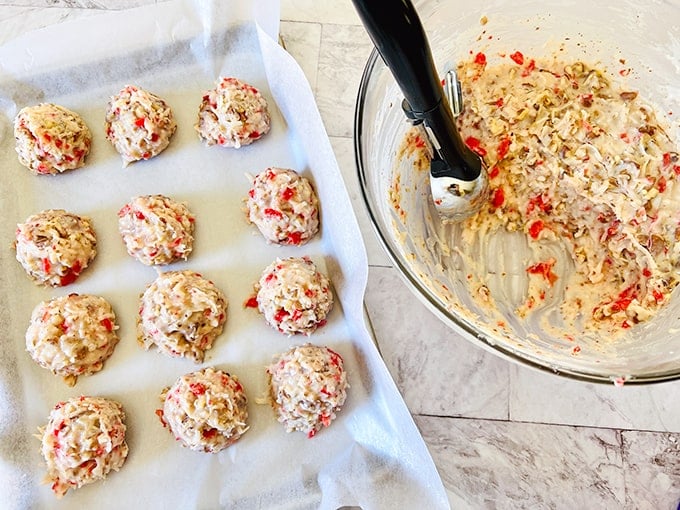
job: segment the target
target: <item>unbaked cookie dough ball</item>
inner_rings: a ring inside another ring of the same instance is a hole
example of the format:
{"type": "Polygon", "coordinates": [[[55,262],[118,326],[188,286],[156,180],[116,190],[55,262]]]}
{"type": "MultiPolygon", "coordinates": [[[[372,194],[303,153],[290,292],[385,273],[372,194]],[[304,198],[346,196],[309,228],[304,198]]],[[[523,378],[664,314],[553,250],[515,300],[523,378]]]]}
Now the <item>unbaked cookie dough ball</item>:
{"type": "Polygon", "coordinates": [[[276,413],[278,421],[284,424],[287,432],[296,431],[304,432],[311,438],[323,427],[328,427],[345,402],[348,385],[342,357],[328,347],[321,347],[310,344],[305,344],[291,349],[278,357],[266,370],[269,382],[270,402],[276,413]]]}
{"type": "Polygon", "coordinates": [[[85,164],[85,159],[90,150],[91,142],[91,132],[79,115],[61,106],[49,103],[42,103],[38,105],[26,107],[21,109],[14,122],[14,134],[16,142],[16,150],[20,163],[36,174],[56,174],[81,167],[85,164]]]}
{"type": "Polygon", "coordinates": [[[216,453],[235,443],[248,429],[247,399],[242,386],[236,377],[225,372],[211,368],[206,368],[181,377],[161,394],[163,405],[161,417],[163,424],[168,426],[176,439],[191,450],[216,453]]]}
{"type": "Polygon", "coordinates": [[[13,245],[16,251],[16,257],[30,277],[38,284],[56,287],[73,283],[94,258],[97,252],[96,236],[90,219],[59,209],[50,209],[31,216],[23,223],[17,225],[15,241],[13,245]]]}
{"type": "Polygon", "coordinates": [[[122,157],[124,166],[136,161],[149,159],[157,155],[167,148],[177,127],[172,110],[164,100],[157,96],[133,85],[127,85],[116,95],[111,97],[105,115],[105,123],[106,137],[122,157]]]}
{"type": "Polygon", "coordinates": [[[198,363],[202,362],[206,351],[211,348],[215,339],[222,331],[226,320],[227,300],[223,293],[210,281],[191,270],[163,272],[147,288],[141,297],[137,327],[138,342],[147,350],[154,345],[158,350],[172,357],[187,357],[198,363]]]}
{"type": "Polygon", "coordinates": [[[118,211],[119,230],[129,255],[146,265],[165,265],[181,259],[186,260],[193,248],[194,217],[187,208],[186,204],[177,202],[163,195],[148,195],[135,197],[118,211]]]}
{"type": "Polygon", "coordinates": [[[107,399],[98,397],[80,396],[57,404],[51,411],[47,425],[40,429],[41,451],[47,466],[47,474],[43,482],[50,484],[57,498],[61,498],[70,490],[104,479],[112,471],[118,471],[125,462],[128,452],[128,447],[125,441],[125,414],[120,403],[107,399]]]}
{"type": "Polygon", "coordinates": [[[255,286],[257,306],[271,327],[283,333],[290,335],[298,333],[310,334],[326,323],[326,319],[333,306],[333,296],[328,278],[317,270],[315,264],[307,257],[292,257],[285,259],[277,259],[264,270],[258,282],[255,286]]]}
{"type": "Polygon", "coordinates": [[[226,147],[238,148],[250,144],[269,132],[271,120],[266,100],[256,88],[233,77],[220,77],[215,88],[204,94],[199,110],[198,121],[195,127],[200,137],[208,146],[217,144],[226,147]]]}
{"type": "Polygon", "coordinates": [[[247,219],[256,225],[266,240],[273,243],[293,245],[302,245],[309,241],[319,230],[319,203],[318,198],[309,180],[292,170],[272,167],[267,169],[256,176],[248,193],[247,204],[247,219]]]}
{"type": "Polygon", "coordinates": [[[41,366],[62,377],[69,386],[74,386],[79,375],[89,375],[101,370],[105,361],[111,356],[118,341],[116,318],[111,306],[102,296],[70,294],[38,304],[33,310],[30,323],[25,336],[27,350],[33,359],[41,366]]]}

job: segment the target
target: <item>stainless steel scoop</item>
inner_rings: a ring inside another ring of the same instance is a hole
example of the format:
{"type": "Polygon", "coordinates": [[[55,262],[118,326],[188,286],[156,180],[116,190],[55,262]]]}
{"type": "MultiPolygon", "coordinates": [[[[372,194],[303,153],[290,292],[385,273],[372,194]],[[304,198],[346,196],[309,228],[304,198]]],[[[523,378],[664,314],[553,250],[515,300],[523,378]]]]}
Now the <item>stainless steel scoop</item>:
{"type": "MultiPolygon", "coordinates": [[[[475,213],[485,201],[488,191],[488,176],[481,159],[464,144],[456,127],[453,112],[440,81],[432,56],[427,38],[417,13],[410,0],[352,0],[362,22],[383,60],[387,65],[405,97],[403,108],[408,120],[422,126],[433,151],[430,172],[430,186],[434,204],[442,219],[448,221],[460,221],[475,213]]],[[[458,83],[448,74],[446,84],[449,90],[458,83]]],[[[459,101],[460,97],[457,92],[454,97],[459,101]]]]}

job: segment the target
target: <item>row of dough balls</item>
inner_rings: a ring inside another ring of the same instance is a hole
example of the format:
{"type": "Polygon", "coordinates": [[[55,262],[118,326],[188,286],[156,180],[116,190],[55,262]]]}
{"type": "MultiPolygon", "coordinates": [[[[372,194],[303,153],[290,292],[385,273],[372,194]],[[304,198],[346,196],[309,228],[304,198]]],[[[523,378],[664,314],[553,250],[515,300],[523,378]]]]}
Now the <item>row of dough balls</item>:
{"type": "MultiPolygon", "coordinates": [[[[189,270],[162,272],[141,294],[137,319],[137,341],[146,350],[153,348],[171,357],[188,358],[199,364],[224,328],[227,318],[228,301],[223,292],[201,274],[189,270]]],[[[73,386],[80,375],[90,375],[100,371],[119,341],[116,317],[110,304],[101,296],[72,293],[39,303],[34,309],[25,336],[26,348],[32,359],[42,367],[63,378],[69,386],[73,386]]],[[[328,278],[320,272],[308,257],[291,258],[277,259],[265,269],[255,287],[255,294],[245,302],[247,306],[257,307],[269,325],[280,332],[289,335],[300,333],[310,335],[318,328],[324,325],[333,306],[334,299],[328,278]]]]}
{"type": "MultiPolygon", "coordinates": [[[[59,499],[70,490],[104,479],[111,471],[119,471],[127,457],[125,414],[121,403],[101,397],[81,396],[59,403],[52,409],[47,424],[40,428],[41,452],[48,470],[44,482],[49,484],[59,499]]],[[[179,377],[173,385],[161,391],[162,408],[155,411],[162,423],[183,446],[195,451],[216,453],[235,443],[248,429],[247,397],[243,387],[236,376],[212,367],[208,367],[179,377]]],[[[349,387],[342,357],[330,348],[306,344],[297,346],[278,356],[266,369],[269,391],[265,400],[274,410],[278,421],[284,425],[287,432],[301,431],[311,438],[321,429],[330,425],[344,405],[349,387]]]]}
{"type": "MultiPolygon", "coordinates": [[[[49,102],[22,108],[14,120],[14,134],[19,162],[36,174],[56,174],[82,167],[90,150],[92,139],[90,129],[78,114],[61,106],[49,102]]],[[[177,126],[172,110],[163,99],[137,86],[129,85],[110,98],[105,114],[105,131],[107,139],[121,156],[124,166],[136,161],[149,159],[161,153],[168,146],[177,126]]],[[[209,146],[217,144],[222,146],[238,148],[250,144],[269,132],[271,120],[266,100],[255,87],[232,77],[220,77],[214,87],[203,95],[195,127],[201,140],[209,146]]]]}
{"type": "MultiPolygon", "coordinates": [[[[14,244],[17,259],[30,277],[38,284],[53,286],[64,286],[74,282],[82,271],[92,262],[97,252],[96,234],[90,219],[59,209],[49,209],[31,216],[17,226],[14,244]]],[[[319,229],[319,216],[318,199],[310,182],[290,169],[269,168],[254,178],[246,200],[248,221],[255,224],[268,242],[301,246],[314,237],[319,229]]],[[[145,195],[135,197],[118,211],[118,229],[129,255],[146,265],[165,265],[180,260],[186,260],[193,249],[195,218],[185,203],[177,202],[164,195],[145,195]]]]}

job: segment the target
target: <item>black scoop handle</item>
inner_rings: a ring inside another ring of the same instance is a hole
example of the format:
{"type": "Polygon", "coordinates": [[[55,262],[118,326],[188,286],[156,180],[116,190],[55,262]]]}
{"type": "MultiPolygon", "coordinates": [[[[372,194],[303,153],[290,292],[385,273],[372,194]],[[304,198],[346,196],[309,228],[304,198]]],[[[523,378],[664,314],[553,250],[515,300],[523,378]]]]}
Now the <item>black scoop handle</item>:
{"type": "Polygon", "coordinates": [[[416,118],[423,121],[437,140],[431,140],[445,165],[437,165],[439,175],[432,174],[436,177],[445,175],[467,181],[473,181],[479,177],[481,169],[481,161],[462,141],[456,128],[454,119],[437,72],[425,32],[415,9],[410,0],[352,0],[362,22],[383,60],[389,68],[416,118]]]}

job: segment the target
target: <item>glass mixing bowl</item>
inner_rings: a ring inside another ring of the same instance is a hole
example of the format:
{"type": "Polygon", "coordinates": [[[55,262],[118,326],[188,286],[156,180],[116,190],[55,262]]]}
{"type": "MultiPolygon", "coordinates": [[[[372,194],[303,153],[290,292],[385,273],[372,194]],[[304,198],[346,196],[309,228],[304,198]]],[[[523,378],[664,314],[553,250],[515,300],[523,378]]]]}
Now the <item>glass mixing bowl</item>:
{"type": "MultiPolygon", "coordinates": [[[[526,241],[523,235],[498,234],[487,245],[467,246],[460,245],[460,227],[439,224],[431,199],[427,172],[408,172],[397,152],[409,126],[401,109],[402,95],[388,69],[375,50],[367,62],[359,90],[355,119],[355,151],[360,183],[370,217],[384,248],[413,292],[443,321],[462,336],[495,353],[550,372],[596,382],[647,383],[680,378],[680,290],[676,288],[668,305],[650,321],[633,326],[623,337],[614,339],[589,335],[574,339],[550,333],[531,321],[519,320],[513,311],[527,290],[522,281],[526,266],[522,256],[526,241]],[[465,283],[466,273],[465,260],[478,260],[489,273],[490,287],[500,299],[499,310],[507,327],[499,329],[490,315],[471,297],[465,283]],[[395,211],[390,198],[396,174],[411,176],[400,184],[402,212],[395,211]],[[466,257],[459,257],[456,250],[467,250],[466,257]],[[446,239],[450,250],[436,240],[446,239]]],[[[666,112],[671,120],[671,137],[678,138],[680,113],[680,3],[676,0],[617,1],[606,4],[583,0],[563,0],[537,3],[533,0],[472,2],[474,1],[425,1],[415,4],[425,28],[439,74],[455,68],[457,62],[483,51],[489,60],[518,50],[529,57],[559,55],[560,60],[581,60],[595,64],[666,112]]]]}

